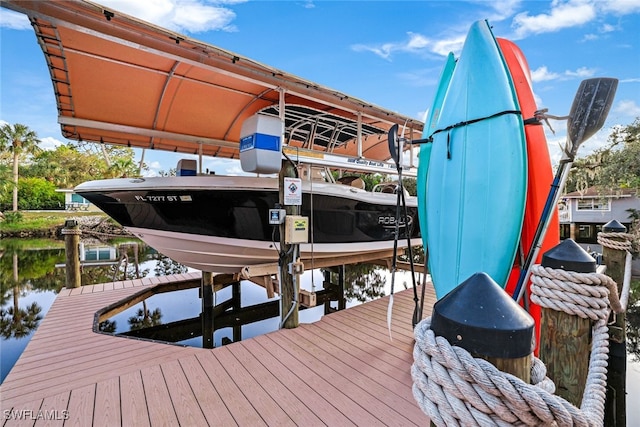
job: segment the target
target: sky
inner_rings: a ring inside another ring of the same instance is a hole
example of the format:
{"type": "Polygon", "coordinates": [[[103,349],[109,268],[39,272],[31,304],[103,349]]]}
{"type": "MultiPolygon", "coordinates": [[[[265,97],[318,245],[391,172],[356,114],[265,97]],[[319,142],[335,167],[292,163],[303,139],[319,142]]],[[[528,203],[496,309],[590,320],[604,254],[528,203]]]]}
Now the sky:
{"type": "MultiPolygon", "coordinates": [[[[422,120],[433,99],[440,72],[449,51],[459,54],[470,26],[475,20],[488,19],[496,36],[513,40],[523,51],[529,64],[538,106],[557,116],[567,115],[581,79],[594,77],[614,77],[619,79],[617,94],[607,121],[602,130],[581,146],[577,157],[582,157],[605,144],[613,127],[631,124],[640,113],[640,0],[547,0],[367,1],[285,0],[277,1],[206,0],[99,0],[103,5],[241,55],[393,111],[422,120]]],[[[45,61],[26,16],[0,7],[0,122],[25,124],[37,132],[44,149],[68,142],[61,135],[52,87],[45,61]]],[[[146,152],[144,160],[150,168],[147,176],[175,167],[178,156],[153,150],[146,152]]],[[[555,134],[547,130],[549,148],[554,162],[560,158],[560,146],[565,140],[566,123],[551,121],[555,134]]],[[[220,174],[242,173],[237,161],[207,158],[203,166],[220,174]]],[[[136,151],[136,160],[140,160],[141,151],[136,151]]]]}

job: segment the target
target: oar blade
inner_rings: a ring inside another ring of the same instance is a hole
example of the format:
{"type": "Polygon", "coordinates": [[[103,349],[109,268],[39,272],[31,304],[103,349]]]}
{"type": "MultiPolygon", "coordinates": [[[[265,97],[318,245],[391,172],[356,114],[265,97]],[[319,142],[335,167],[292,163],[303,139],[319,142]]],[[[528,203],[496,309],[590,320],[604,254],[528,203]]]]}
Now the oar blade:
{"type": "Polygon", "coordinates": [[[595,78],[582,81],[579,87],[573,102],[569,116],[568,125],[568,145],[566,154],[572,162],[581,143],[593,136],[603,125],[607,117],[615,95],[618,83],[618,79],[612,78],[595,78]]]}
{"type": "Polygon", "coordinates": [[[398,125],[394,124],[388,131],[388,144],[390,153],[396,165],[399,165],[400,155],[399,151],[398,130],[398,125]]]}

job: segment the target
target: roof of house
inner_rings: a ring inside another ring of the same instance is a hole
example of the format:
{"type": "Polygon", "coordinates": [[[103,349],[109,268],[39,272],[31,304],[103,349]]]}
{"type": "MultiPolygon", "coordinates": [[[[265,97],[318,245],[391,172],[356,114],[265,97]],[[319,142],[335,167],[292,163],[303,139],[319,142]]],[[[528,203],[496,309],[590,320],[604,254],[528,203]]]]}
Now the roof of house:
{"type": "Polygon", "coordinates": [[[620,188],[615,190],[607,189],[603,189],[598,187],[592,186],[585,190],[579,191],[575,191],[567,194],[562,197],[567,198],[601,198],[605,197],[610,198],[616,198],[637,196],[637,190],[628,188],[620,188]]]}

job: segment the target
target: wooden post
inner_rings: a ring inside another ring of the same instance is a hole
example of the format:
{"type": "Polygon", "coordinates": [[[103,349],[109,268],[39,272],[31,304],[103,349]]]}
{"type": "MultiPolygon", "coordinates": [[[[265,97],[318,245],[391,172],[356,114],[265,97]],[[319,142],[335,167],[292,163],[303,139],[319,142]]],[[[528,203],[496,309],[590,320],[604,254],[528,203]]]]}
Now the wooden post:
{"type": "MultiPolygon", "coordinates": [[[[232,310],[235,312],[240,312],[242,307],[241,306],[241,283],[242,282],[238,281],[232,284],[232,302],[233,300],[232,310]]],[[[233,342],[237,342],[242,340],[242,326],[240,322],[236,322],[232,329],[233,342]]]]}
{"type": "Polygon", "coordinates": [[[214,281],[212,272],[202,272],[201,287],[202,311],[202,344],[203,348],[214,348],[215,344],[214,337],[214,316],[213,308],[215,304],[213,288],[214,281]]]}
{"type": "MultiPolygon", "coordinates": [[[[609,363],[607,373],[607,392],[605,408],[604,426],[626,427],[626,322],[624,314],[612,315],[609,324],[609,363]]],[[[619,295],[622,288],[627,251],[609,248],[603,245],[603,260],[607,268],[606,274],[618,284],[619,295]]],[[[617,221],[613,220],[603,226],[603,233],[626,233],[627,229],[617,221]]],[[[611,238],[611,240],[623,240],[616,238],[611,238]]]]}
{"type": "Polygon", "coordinates": [[[463,348],[476,357],[485,359],[502,371],[518,377],[526,383],[530,383],[531,355],[534,349],[533,339],[535,322],[531,316],[521,307],[486,273],[476,273],[434,304],[431,324],[431,328],[435,335],[446,338],[451,345],[463,348]]]}
{"type": "Polygon", "coordinates": [[[79,253],[79,243],[81,232],[77,220],[66,220],[62,233],[65,237],[65,243],[66,265],[65,269],[66,273],[66,281],[65,286],[68,288],[76,288],[81,286],[80,260],[79,253]]]}
{"type": "MultiPolygon", "coordinates": [[[[280,236],[280,250],[282,254],[286,254],[280,259],[281,273],[280,281],[281,315],[284,329],[295,328],[299,325],[298,304],[291,310],[293,303],[296,299],[297,290],[294,282],[293,275],[289,274],[288,267],[294,260],[292,245],[285,243],[285,225],[281,224],[279,228],[280,236]]],[[[285,207],[286,215],[292,215],[297,214],[297,206],[285,206],[284,201],[284,177],[296,177],[295,165],[284,158],[279,175],[279,203],[285,207]]]]}
{"type": "Polygon", "coordinates": [[[345,285],[345,268],[347,267],[343,264],[338,267],[338,286],[339,290],[338,291],[339,296],[338,305],[338,310],[343,310],[346,308],[345,285]]]}
{"type": "MultiPolygon", "coordinates": [[[[576,406],[580,407],[586,383],[592,340],[592,320],[543,307],[541,311],[541,326],[540,359],[547,365],[548,376],[556,384],[556,394],[576,406]]],[[[596,271],[596,264],[594,259],[583,249],[571,239],[567,239],[544,254],[541,262],[541,266],[581,273],[592,273],[596,271]]]]}
{"type": "Polygon", "coordinates": [[[434,304],[431,327],[435,335],[445,337],[451,345],[462,347],[476,357],[485,359],[502,371],[518,377],[526,383],[530,383],[531,357],[534,347],[533,343],[534,325],[533,318],[521,307],[486,273],[476,273],[434,304]]]}

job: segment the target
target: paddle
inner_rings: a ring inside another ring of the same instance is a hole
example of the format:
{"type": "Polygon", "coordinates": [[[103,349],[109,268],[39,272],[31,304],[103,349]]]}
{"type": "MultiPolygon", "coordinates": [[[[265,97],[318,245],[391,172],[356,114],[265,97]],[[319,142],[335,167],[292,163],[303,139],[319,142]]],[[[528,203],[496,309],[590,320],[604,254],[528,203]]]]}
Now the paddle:
{"type": "Polygon", "coordinates": [[[570,169],[580,145],[592,136],[602,127],[610,109],[617,88],[618,80],[613,78],[595,78],[582,81],[573,101],[567,123],[567,139],[561,159],[536,230],[531,247],[521,269],[517,284],[512,296],[518,303],[523,296],[533,263],[538,255],[553,213],[556,208],[562,190],[566,182],[570,169]]]}
{"type": "MultiPolygon", "coordinates": [[[[407,239],[408,252],[414,291],[414,297],[417,302],[417,291],[415,281],[413,258],[411,246],[411,237],[409,231],[408,215],[402,179],[402,164],[401,160],[402,152],[402,142],[398,137],[398,125],[394,124],[390,129],[388,133],[388,144],[390,153],[395,163],[398,174],[398,185],[396,211],[395,232],[392,266],[391,288],[390,297],[387,314],[387,320],[390,338],[391,340],[391,317],[392,311],[395,280],[395,275],[397,268],[397,247],[400,231],[400,208],[402,203],[404,218],[405,228],[407,239]]],[[[417,324],[416,317],[417,309],[414,313],[413,327],[417,324]]]]}

